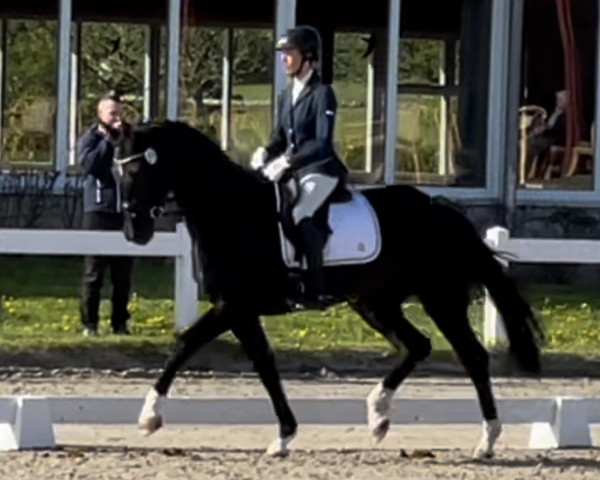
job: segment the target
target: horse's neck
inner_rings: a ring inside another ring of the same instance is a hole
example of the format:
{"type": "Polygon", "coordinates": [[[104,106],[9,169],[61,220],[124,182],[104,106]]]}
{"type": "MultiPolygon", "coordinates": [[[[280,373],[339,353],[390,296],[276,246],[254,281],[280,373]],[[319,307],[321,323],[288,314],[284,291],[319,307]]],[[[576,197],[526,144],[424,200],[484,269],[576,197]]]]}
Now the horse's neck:
{"type": "Polygon", "coordinates": [[[195,223],[197,232],[203,242],[218,242],[222,235],[230,235],[235,232],[237,227],[242,231],[254,215],[268,207],[265,201],[265,185],[260,183],[249,174],[232,165],[227,164],[225,159],[223,164],[216,168],[211,175],[198,171],[186,173],[174,191],[177,202],[186,212],[187,221],[195,223]]]}

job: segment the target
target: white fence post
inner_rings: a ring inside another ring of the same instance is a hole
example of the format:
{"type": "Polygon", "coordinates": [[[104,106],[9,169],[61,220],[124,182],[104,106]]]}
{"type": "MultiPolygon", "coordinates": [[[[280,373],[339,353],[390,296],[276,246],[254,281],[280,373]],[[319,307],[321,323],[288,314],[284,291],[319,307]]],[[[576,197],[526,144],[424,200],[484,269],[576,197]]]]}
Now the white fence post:
{"type": "Polygon", "coordinates": [[[175,299],[176,305],[175,312],[176,316],[175,321],[175,327],[177,331],[181,330],[192,325],[198,316],[198,285],[193,276],[192,243],[186,225],[182,222],[176,225],[177,234],[181,243],[181,251],[175,260],[175,299]]]}
{"type": "MultiPolygon", "coordinates": [[[[485,291],[484,314],[484,341],[486,345],[494,345],[500,340],[507,340],[506,332],[500,314],[496,308],[487,289],[485,291]]],[[[489,246],[496,250],[504,251],[508,250],[510,238],[509,231],[502,227],[497,226],[487,230],[485,240],[489,246]]],[[[501,263],[508,269],[509,262],[500,258],[501,263]]]]}

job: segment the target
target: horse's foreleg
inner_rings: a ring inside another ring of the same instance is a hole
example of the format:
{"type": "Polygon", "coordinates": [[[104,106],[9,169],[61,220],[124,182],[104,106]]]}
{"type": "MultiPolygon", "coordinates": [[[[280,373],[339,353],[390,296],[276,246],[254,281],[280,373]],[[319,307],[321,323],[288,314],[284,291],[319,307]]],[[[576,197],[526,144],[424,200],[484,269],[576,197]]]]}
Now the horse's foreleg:
{"type": "Polygon", "coordinates": [[[375,386],[367,398],[367,419],[370,431],[377,442],[381,441],[386,435],[391,425],[392,399],[395,393],[401,384],[416,366],[418,362],[428,357],[431,352],[431,342],[404,317],[401,307],[396,301],[385,302],[367,301],[363,300],[352,306],[363,319],[388,339],[392,345],[399,349],[403,345],[408,351],[404,361],[387,374],[381,382],[375,386]]]}
{"type": "Polygon", "coordinates": [[[163,372],[155,383],[153,387],[147,394],[144,405],[140,413],[138,424],[140,430],[147,435],[151,434],[163,426],[164,420],[163,410],[168,392],[177,372],[183,365],[199,348],[228,330],[230,326],[225,319],[218,315],[217,311],[213,308],[195,322],[178,340],[175,351],[168,359],[163,372]]]}
{"type": "Polygon", "coordinates": [[[276,367],[274,354],[264,331],[257,316],[245,314],[232,312],[236,317],[233,322],[232,331],[239,340],[246,353],[253,363],[255,369],[267,391],[279,421],[279,436],[268,447],[267,454],[274,456],[285,456],[288,452],[288,445],[295,436],[297,431],[297,422],[288,402],[287,396],[284,391],[278,371],[276,367]]]}

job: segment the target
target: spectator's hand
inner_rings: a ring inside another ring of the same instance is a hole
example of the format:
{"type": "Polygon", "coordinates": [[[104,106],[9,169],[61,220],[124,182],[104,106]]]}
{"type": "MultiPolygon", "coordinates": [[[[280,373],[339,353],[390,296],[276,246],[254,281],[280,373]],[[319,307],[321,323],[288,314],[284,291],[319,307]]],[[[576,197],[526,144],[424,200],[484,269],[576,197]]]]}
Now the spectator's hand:
{"type": "Polygon", "coordinates": [[[114,143],[117,143],[121,138],[124,132],[124,128],[128,125],[126,122],[122,122],[119,120],[111,127],[109,135],[109,140],[114,143]]]}

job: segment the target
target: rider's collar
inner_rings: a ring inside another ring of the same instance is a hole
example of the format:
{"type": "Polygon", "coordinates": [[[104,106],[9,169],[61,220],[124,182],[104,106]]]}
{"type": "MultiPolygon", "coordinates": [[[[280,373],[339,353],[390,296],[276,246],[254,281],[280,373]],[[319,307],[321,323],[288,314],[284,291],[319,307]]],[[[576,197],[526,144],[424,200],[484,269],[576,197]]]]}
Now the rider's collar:
{"type": "Polygon", "coordinates": [[[307,84],[310,79],[314,69],[310,68],[303,78],[294,77],[292,89],[292,101],[294,105],[301,93],[305,88],[307,84]]]}
{"type": "Polygon", "coordinates": [[[304,76],[305,77],[301,77],[295,76],[293,82],[294,80],[294,85],[297,85],[303,87],[307,84],[310,78],[314,71],[315,70],[311,67],[304,76]]]}

